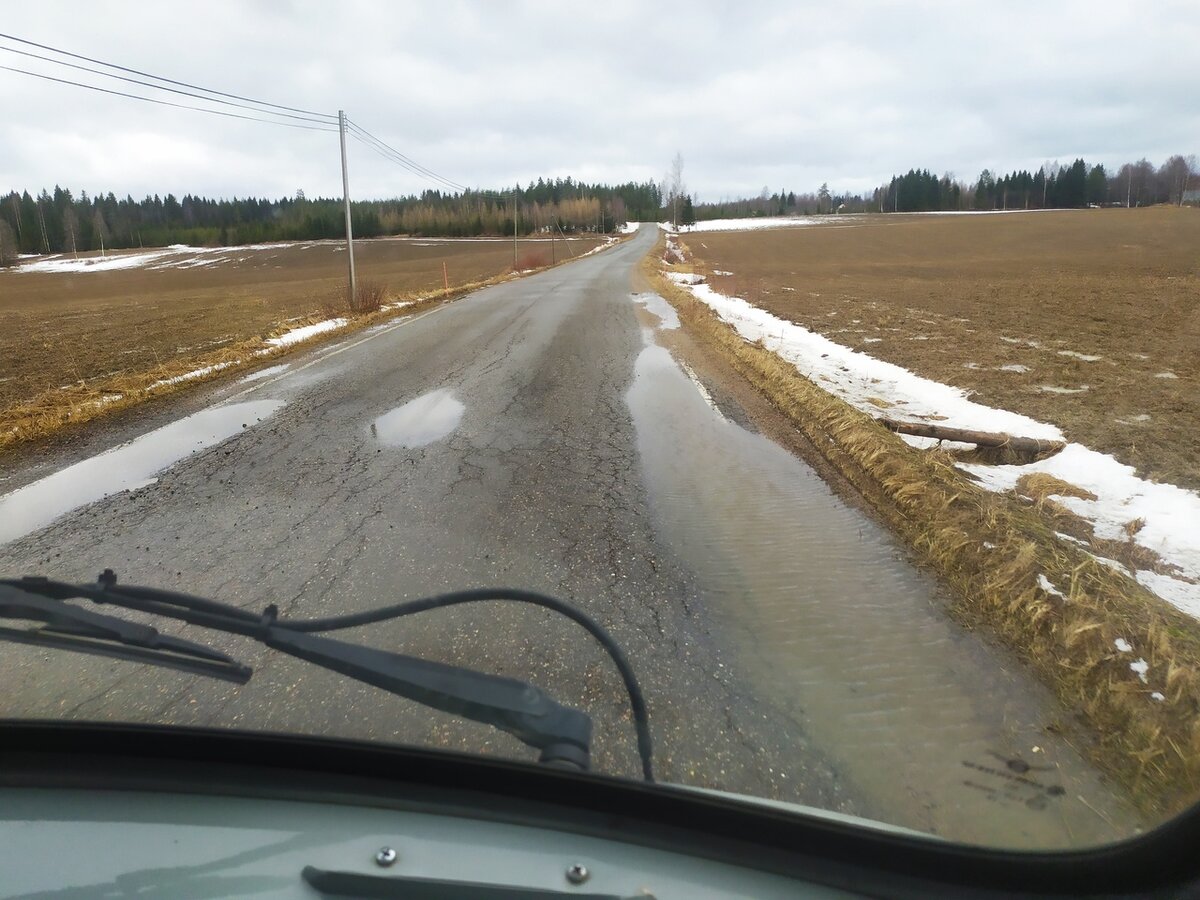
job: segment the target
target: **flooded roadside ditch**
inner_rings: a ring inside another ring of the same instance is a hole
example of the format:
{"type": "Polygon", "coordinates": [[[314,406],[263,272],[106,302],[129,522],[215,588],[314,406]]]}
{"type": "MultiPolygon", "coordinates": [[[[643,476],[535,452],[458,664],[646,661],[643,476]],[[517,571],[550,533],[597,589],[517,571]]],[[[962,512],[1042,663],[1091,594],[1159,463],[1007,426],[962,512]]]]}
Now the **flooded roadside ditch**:
{"type": "MultiPolygon", "coordinates": [[[[1101,843],[1134,833],[1141,821],[1129,803],[1054,728],[1064,709],[1010,654],[971,634],[947,616],[935,579],[911,565],[901,545],[879,525],[839,499],[810,467],[776,444],[729,421],[712,408],[682,368],[648,331],[627,399],[638,434],[638,448],[661,539],[695,571],[708,610],[751,690],[795,713],[817,745],[872,804],[869,816],[966,842],[1025,847],[1062,847],[1101,843]]],[[[640,294],[633,298],[666,327],[674,324],[640,294]]]]}

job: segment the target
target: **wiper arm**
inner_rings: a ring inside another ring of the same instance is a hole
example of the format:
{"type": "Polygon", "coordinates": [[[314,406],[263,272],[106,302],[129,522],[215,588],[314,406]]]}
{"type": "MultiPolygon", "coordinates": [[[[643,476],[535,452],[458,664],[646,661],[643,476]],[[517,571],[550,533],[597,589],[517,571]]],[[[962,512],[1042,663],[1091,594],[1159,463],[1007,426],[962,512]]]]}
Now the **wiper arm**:
{"type": "MultiPolygon", "coordinates": [[[[135,647],[157,647],[168,641],[192,648],[200,646],[159,634],[154,629],[74,607],[62,601],[79,596],[101,603],[170,617],[201,626],[250,637],[270,647],[445,712],[499,728],[542,752],[539,761],[588,769],[592,723],[585,713],[559,704],[540,689],[517,680],[353,644],[314,634],[301,623],[278,623],[273,605],[262,616],[208,599],[143,587],[116,587],[116,578],[107,569],[97,585],[73,585],[41,578],[0,581],[0,590],[28,600],[6,604],[0,598],[0,616],[46,620],[63,636],[50,636],[43,628],[32,641],[26,633],[0,628],[0,638],[91,652],[92,640],[76,647],[67,634],[83,634],[121,643],[104,643],[105,655],[172,666],[174,660],[132,652],[135,647]]],[[[195,674],[213,674],[197,661],[189,660],[195,674]]],[[[214,659],[229,660],[223,655],[202,647],[214,659]]]]}
{"type": "Polygon", "coordinates": [[[41,627],[28,629],[0,627],[0,638],[14,642],[141,662],[243,684],[251,678],[252,670],[227,656],[206,646],[160,633],[152,627],[84,609],[16,587],[10,583],[0,582],[0,618],[30,620],[44,623],[41,627]]]}
{"type": "Polygon", "coordinates": [[[501,729],[542,752],[539,762],[568,765],[588,770],[592,722],[586,714],[556,702],[540,689],[526,682],[400,654],[357,645],[276,625],[267,629],[262,639],[268,646],[439,710],[501,729]]]}

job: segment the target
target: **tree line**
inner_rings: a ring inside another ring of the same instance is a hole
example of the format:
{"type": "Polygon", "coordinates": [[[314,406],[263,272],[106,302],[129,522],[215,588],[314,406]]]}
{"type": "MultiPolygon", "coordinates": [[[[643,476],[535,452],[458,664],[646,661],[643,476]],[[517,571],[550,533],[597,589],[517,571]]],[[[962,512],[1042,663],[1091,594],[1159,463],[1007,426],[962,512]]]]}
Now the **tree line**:
{"type": "MultiPolygon", "coordinates": [[[[974,182],[963,181],[948,173],[937,177],[926,168],[895,176],[868,195],[833,191],[824,183],[816,192],[771,191],[765,186],[757,197],[701,202],[685,198],[689,216],[697,220],[838,213],[952,211],[1075,208],[1090,206],[1143,206],[1200,202],[1195,191],[1200,190],[1200,175],[1195,156],[1174,155],[1157,167],[1145,159],[1109,171],[1103,164],[1090,165],[1080,158],[1065,167],[1056,162],[1045,163],[1035,172],[1021,170],[1000,176],[985,169],[974,182]]],[[[691,224],[681,213],[678,217],[679,224],[691,224]]],[[[672,208],[664,210],[665,218],[672,219],[672,208]]]]}
{"type": "MultiPolygon", "coordinates": [[[[309,199],[300,191],[294,197],[271,200],[251,198],[213,199],[190,194],[118,199],[113,193],[90,195],[57,186],[36,195],[14,191],[0,198],[0,265],[12,262],[19,254],[73,253],[183,244],[198,246],[230,246],[273,241],[329,239],[345,237],[343,201],[335,198],[309,199]]],[[[351,202],[351,221],[355,236],[367,238],[396,233],[438,237],[498,236],[552,231],[610,233],[626,221],[655,218],[663,203],[656,183],[589,184],[568,178],[538,179],[534,184],[507,190],[469,190],[458,194],[435,191],[389,200],[351,202]]]]}
{"type": "Polygon", "coordinates": [[[1080,157],[1065,167],[1055,162],[1043,164],[1036,172],[1021,170],[998,176],[985,168],[972,184],[959,181],[948,174],[936,177],[927,170],[912,170],[875,189],[870,207],[882,212],[1080,208],[1091,206],[1146,206],[1160,204],[1183,204],[1197,179],[1196,158],[1175,154],[1157,168],[1145,159],[1123,165],[1111,172],[1102,164],[1089,164],[1080,157]]]}

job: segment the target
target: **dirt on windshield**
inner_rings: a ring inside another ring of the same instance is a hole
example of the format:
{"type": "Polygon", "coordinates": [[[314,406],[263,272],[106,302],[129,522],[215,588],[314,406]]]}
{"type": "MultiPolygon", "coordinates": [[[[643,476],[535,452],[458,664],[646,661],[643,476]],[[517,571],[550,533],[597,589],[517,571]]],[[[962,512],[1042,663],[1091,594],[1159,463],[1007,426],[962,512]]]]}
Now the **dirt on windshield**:
{"type": "Polygon", "coordinates": [[[1111,454],[1152,478],[1200,490],[1200,443],[1194,439],[1200,406],[1200,209],[1166,207],[966,216],[871,216],[857,224],[734,232],[699,232],[682,236],[718,292],[735,295],[837,341],[930,378],[970,390],[981,403],[1013,410],[1058,425],[1070,439],[1111,454]]]}

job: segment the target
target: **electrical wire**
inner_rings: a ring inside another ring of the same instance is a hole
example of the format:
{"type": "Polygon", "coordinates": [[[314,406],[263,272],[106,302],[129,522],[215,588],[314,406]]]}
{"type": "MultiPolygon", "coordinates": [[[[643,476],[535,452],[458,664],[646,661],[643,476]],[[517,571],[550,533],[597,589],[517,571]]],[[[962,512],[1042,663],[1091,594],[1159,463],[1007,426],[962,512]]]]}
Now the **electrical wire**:
{"type": "Polygon", "coordinates": [[[456,191],[463,192],[468,191],[467,187],[443,176],[413,160],[369,132],[356,123],[347,119],[347,125],[356,136],[362,141],[366,141],[375,146],[381,154],[385,154],[398,164],[416,174],[421,175],[445,185],[456,191]]]}
{"type": "Polygon", "coordinates": [[[397,150],[356,123],[347,118],[347,125],[365,139],[394,156],[404,165],[410,167],[415,171],[455,184],[446,179],[397,150]]]}
{"type": "Polygon", "coordinates": [[[193,98],[212,103],[216,103],[260,113],[313,123],[327,125],[332,124],[321,119],[284,112],[271,112],[252,105],[207,97],[202,94],[156,84],[142,80],[119,75],[94,68],[51,58],[47,56],[0,45],[0,50],[40,60],[54,64],[107,77],[121,81],[193,98]]]}
{"type": "Polygon", "coordinates": [[[0,32],[0,38],[2,38],[62,55],[163,82],[200,91],[222,97],[249,102],[255,104],[326,119],[336,122],[337,116],[328,113],[324,113],[272,103],[203,87],[185,82],[154,75],[146,72],[106,62],[0,32]]]}
{"type": "Polygon", "coordinates": [[[108,94],[176,108],[203,112],[226,117],[302,129],[329,132],[337,132],[338,128],[333,125],[326,127],[320,125],[281,121],[256,117],[163,100],[100,87],[18,68],[0,65],[0,70],[13,72],[108,94]]]}
{"type": "MultiPolygon", "coordinates": [[[[396,164],[421,178],[428,180],[433,180],[431,176],[420,170],[402,162],[384,150],[368,141],[353,131],[349,130],[350,135],[361,144],[372,151],[385,160],[396,164]]],[[[440,186],[445,186],[457,191],[464,190],[455,184],[443,181],[433,181],[440,186]]]]}
{"type": "MultiPolygon", "coordinates": [[[[169,101],[102,87],[20,68],[0,65],[0,69],[63,84],[170,107],[204,112],[225,117],[327,132],[337,131],[339,118],[331,114],[277,104],[240,95],[216,90],[115,64],[0,32],[0,38],[162,83],[156,84],[2,45],[0,50],[157,90],[165,91],[210,103],[224,105],[260,114],[297,120],[288,122],[169,101]]],[[[400,166],[413,174],[460,193],[465,193],[468,188],[415,161],[359,125],[346,119],[346,124],[353,137],[383,158],[400,166]]]]}
{"type": "Polygon", "coordinates": [[[375,143],[362,136],[352,128],[349,133],[362,144],[368,147],[385,159],[390,161],[418,176],[459,193],[463,193],[467,191],[466,187],[426,169],[391,150],[388,146],[375,143]]]}

